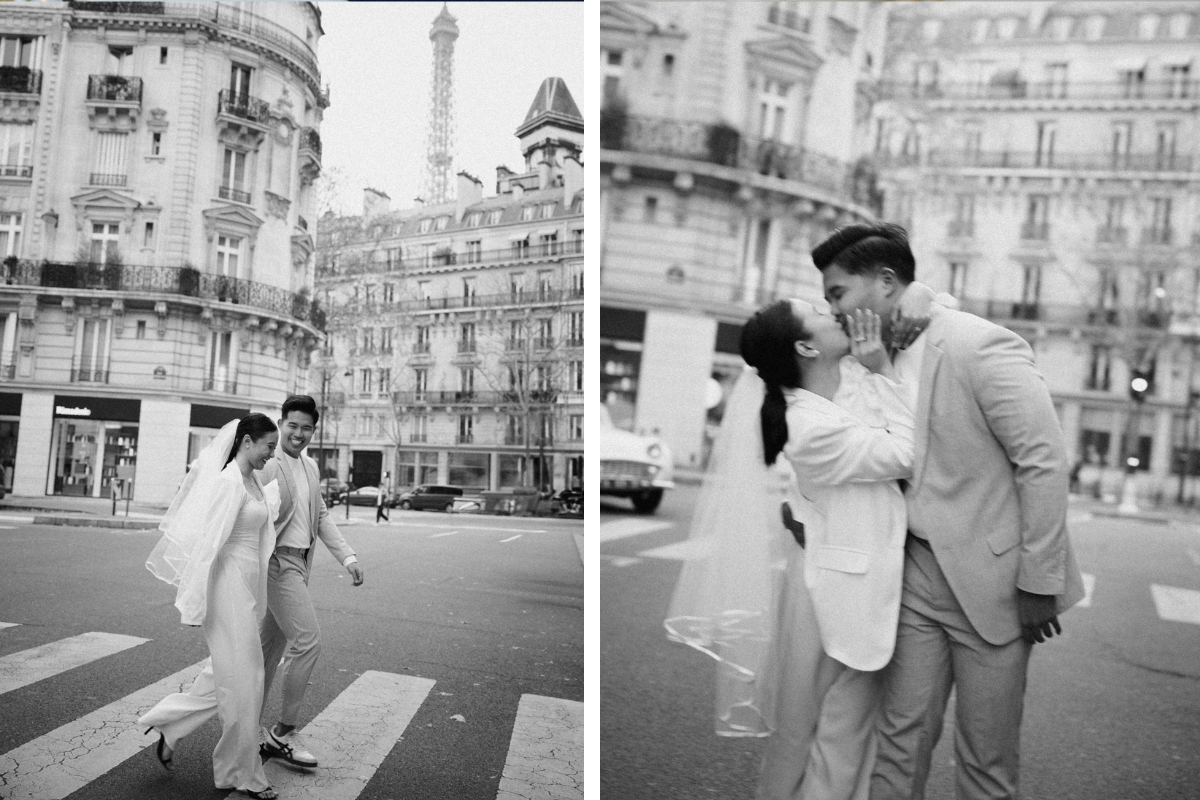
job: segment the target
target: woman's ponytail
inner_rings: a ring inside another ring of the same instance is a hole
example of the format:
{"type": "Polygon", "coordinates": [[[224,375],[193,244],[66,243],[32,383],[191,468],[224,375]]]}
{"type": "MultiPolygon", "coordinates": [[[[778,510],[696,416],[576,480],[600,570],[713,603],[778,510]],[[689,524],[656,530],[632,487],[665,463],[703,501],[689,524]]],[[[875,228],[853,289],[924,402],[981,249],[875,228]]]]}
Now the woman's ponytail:
{"type": "Polygon", "coordinates": [[[782,388],[799,386],[801,377],[795,354],[795,342],[806,337],[802,322],[795,316],[790,300],[780,300],[758,311],[743,327],[738,347],[743,360],[757,371],[767,388],[760,412],[760,419],[765,461],[768,466],[772,465],[788,441],[788,429],[786,420],[787,404],[782,388]]]}

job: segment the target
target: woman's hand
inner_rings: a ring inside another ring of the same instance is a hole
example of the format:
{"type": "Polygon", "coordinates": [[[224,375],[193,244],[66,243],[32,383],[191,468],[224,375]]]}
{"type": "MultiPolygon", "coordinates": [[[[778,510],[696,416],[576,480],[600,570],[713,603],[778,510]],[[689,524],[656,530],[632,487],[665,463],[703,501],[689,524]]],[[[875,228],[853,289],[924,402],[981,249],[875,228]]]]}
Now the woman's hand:
{"type": "Polygon", "coordinates": [[[849,319],[851,339],[850,346],[852,355],[871,372],[891,377],[892,373],[892,364],[888,353],[882,342],[881,335],[881,320],[878,314],[870,310],[856,309],[849,319]]]}
{"type": "Polygon", "coordinates": [[[890,346],[897,350],[905,350],[924,330],[930,321],[931,309],[935,301],[936,294],[930,287],[918,282],[912,282],[905,290],[893,309],[890,320],[891,324],[890,346]]]}

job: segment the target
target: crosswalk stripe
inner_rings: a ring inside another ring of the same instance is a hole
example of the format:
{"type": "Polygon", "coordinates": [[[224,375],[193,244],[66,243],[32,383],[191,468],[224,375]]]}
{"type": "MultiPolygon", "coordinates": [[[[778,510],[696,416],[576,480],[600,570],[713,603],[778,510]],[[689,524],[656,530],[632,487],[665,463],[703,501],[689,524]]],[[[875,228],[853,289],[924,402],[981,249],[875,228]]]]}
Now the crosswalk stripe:
{"type": "Polygon", "coordinates": [[[19,623],[12,623],[0,622],[0,629],[4,628],[13,627],[19,626],[19,623]]]}
{"type": "Polygon", "coordinates": [[[600,539],[602,543],[638,535],[654,532],[673,527],[673,523],[640,519],[619,519],[604,522],[600,527],[600,539]]]}
{"type": "Polygon", "coordinates": [[[114,768],[152,743],[136,725],[136,720],[168,694],[187,690],[205,662],[199,662],[138,691],[73,721],[0,756],[0,794],[7,800],[60,800],[114,768]]]}
{"type": "Polygon", "coordinates": [[[526,694],[521,697],[496,800],[527,800],[531,798],[553,798],[557,800],[583,800],[583,706],[582,702],[526,694]]]}
{"type": "Polygon", "coordinates": [[[443,533],[434,534],[427,538],[437,538],[456,535],[460,532],[456,530],[443,533]]]}
{"type": "Polygon", "coordinates": [[[505,543],[513,541],[522,537],[522,534],[518,534],[501,540],[500,539],[500,543],[505,543]]]}
{"type": "Polygon", "coordinates": [[[16,653],[0,658],[0,695],[149,641],[143,638],[109,633],[89,632],[16,653]]]}
{"type": "MultiPolygon", "coordinates": [[[[303,735],[314,747],[321,766],[316,771],[300,771],[288,768],[272,759],[265,767],[268,780],[281,796],[293,800],[352,800],[360,794],[379,766],[395,745],[435,683],[430,679],[367,670],[302,730],[303,735]]],[[[244,794],[233,792],[228,797],[237,800],[244,800],[244,794]]]]}
{"type": "Polygon", "coordinates": [[[1084,584],[1085,594],[1084,598],[1077,604],[1078,607],[1085,608],[1091,606],[1095,583],[1095,575],[1083,573],[1082,578],[1084,584]]]}
{"type": "Polygon", "coordinates": [[[1200,625],[1200,591],[1154,584],[1150,587],[1159,617],[1165,620],[1182,622],[1200,625]]]}

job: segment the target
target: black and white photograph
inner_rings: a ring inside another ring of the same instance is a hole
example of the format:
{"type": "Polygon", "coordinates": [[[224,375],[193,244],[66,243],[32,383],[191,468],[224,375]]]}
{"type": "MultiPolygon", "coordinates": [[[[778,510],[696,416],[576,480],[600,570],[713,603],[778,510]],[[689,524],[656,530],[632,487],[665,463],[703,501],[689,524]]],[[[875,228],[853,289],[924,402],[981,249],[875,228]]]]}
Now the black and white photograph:
{"type": "Polygon", "coordinates": [[[584,265],[585,5],[580,2],[241,2],[10,0],[0,3],[0,652],[0,798],[16,800],[193,798],[571,800],[584,798],[584,265]]]}
{"type": "Polygon", "coordinates": [[[599,368],[601,416],[592,441],[600,460],[600,795],[625,800],[713,797],[770,800],[1186,799],[1200,792],[1200,292],[1200,87],[1195,73],[1200,13],[1191,2],[969,2],[603,2],[599,10],[599,368]]]}

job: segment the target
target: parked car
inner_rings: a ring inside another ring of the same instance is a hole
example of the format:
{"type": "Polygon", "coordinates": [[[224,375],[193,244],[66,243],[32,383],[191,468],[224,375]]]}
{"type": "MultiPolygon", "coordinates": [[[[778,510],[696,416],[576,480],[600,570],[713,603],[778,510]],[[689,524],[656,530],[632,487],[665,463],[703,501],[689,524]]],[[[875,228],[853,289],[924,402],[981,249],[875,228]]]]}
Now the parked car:
{"type": "Polygon", "coordinates": [[[333,506],[340,502],[348,487],[347,485],[335,479],[325,478],[320,483],[323,498],[328,506],[333,506]]]}
{"type": "MultiPolygon", "coordinates": [[[[348,492],[342,492],[338,499],[338,502],[347,502],[347,496],[351,505],[359,505],[376,506],[378,497],[380,489],[376,486],[363,486],[348,492]]],[[[397,501],[393,494],[387,501],[389,507],[396,507],[397,501]]]]}
{"type": "Polygon", "coordinates": [[[662,500],[665,490],[674,488],[672,456],[668,447],[659,437],[642,435],[616,428],[605,406],[597,404],[594,409],[600,421],[600,491],[602,495],[629,498],[638,513],[651,514],[655,512],[662,500]]]}
{"type": "Polygon", "coordinates": [[[399,495],[396,504],[399,508],[407,510],[412,509],[418,510],[429,509],[448,511],[454,510],[456,499],[463,496],[464,490],[460,487],[427,484],[417,486],[412,490],[399,495]]]}

